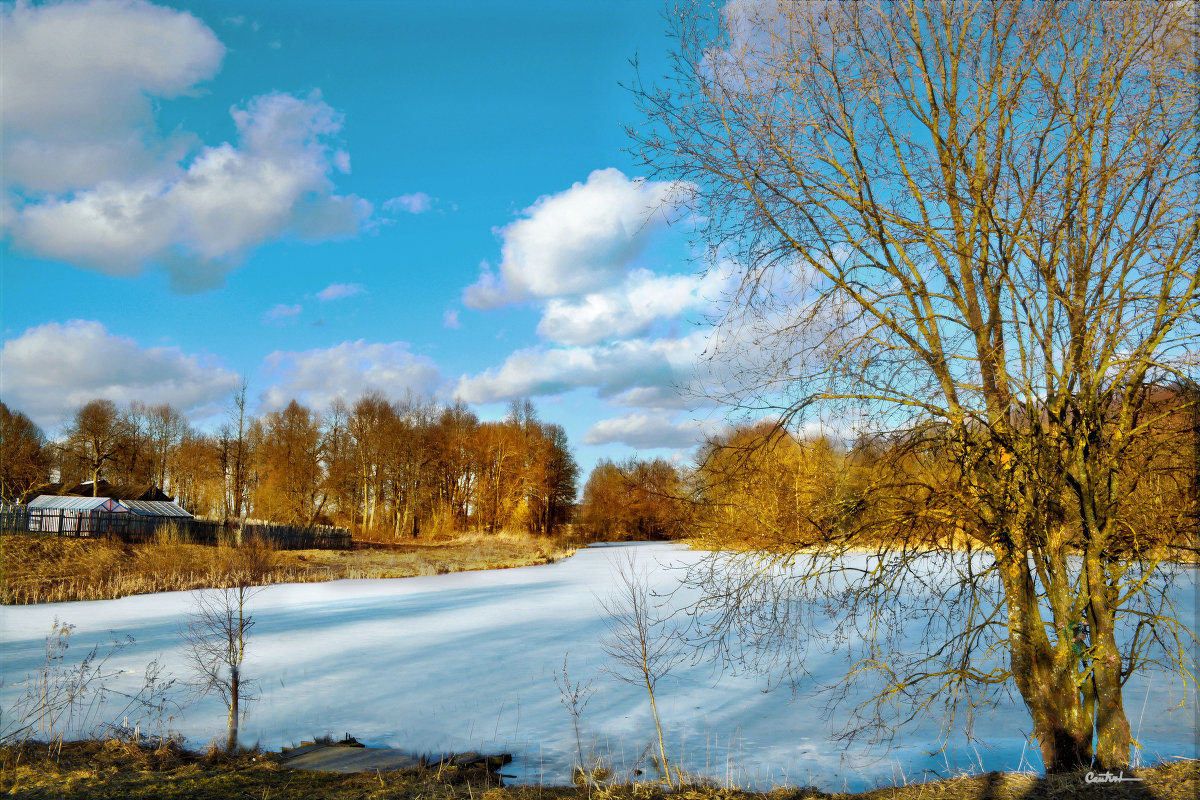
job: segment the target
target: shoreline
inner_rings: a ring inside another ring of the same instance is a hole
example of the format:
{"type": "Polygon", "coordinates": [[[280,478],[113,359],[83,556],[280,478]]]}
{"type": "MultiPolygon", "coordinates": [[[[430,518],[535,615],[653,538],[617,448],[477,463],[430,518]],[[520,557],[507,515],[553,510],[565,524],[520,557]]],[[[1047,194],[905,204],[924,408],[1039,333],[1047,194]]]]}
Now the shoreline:
{"type": "MultiPolygon", "coordinates": [[[[228,560],[237,549],[164,541],[141,544],[126,544],[105,539],[72,538],[41,534],[0,533],[0,607],[112,599],[164,592],[227,588],[233,585],[228,560]]],[[[717,549],[698,539],[657,540],[644,542],[586,542],[570,537],[545,537],[504,531],[495,533],[465,533],[443,538],[385,542],[355,541],[352,550],[272,550],[273,564],[265,574],[251,582],[256,586],[317,583],[345,580],[395,579],[464,572],[546,565],[569,557],[583,547],[640,544],[674,544],[694,552],[714,553],[723,551],[743,556],[757,552],[745,542],[717,549]]],[[[877,556],[902,552],[894,547],[859,545],[824,554],[828,557],[855,555],[877,556]]],[[[957,546],[908,549],[909,557],[954,553],[988,553],[986,549],[957,546]]],[[[1186,569],[1200,569],[1200,557],[1186,552],[1177,558],[1165,557],[1160,561],[1186,569]]],[[[818,547],[805,547],[775,554],[780,558],[823,554],[818,547]]]]}
{"type": "Polygon", "coordinates": [[[94,739],[52,743],[32,742],[0,746],[0,790],[10,796],[34,798],[53,797],[77,800],[112,797],[208,798],[242,796],[288,799],[344,800],[367,797],[412,800],[460,800],[464,796],[498,800],[588,800],[597,796],[611,800],[780,800],[1019,800],[1071,800],[1098,795],[1110,800],[1165,800],[1197,796],[1200,791],[1200,760],[1179,758],[1151,766],[1116,772],[1089,770],[1046,776],[1017,772],[989,772],[877,787],[859,792],[827,792],[811,786],[785,785],[755,792],[711,782],[690,782],[673,792],[653,780],[637,783],[592,781],[567,787],[511,783],[491,771],[498,764],[484,757],[456,761],[430,757],[401,769],[375,769],[353,772],[316,771],[289,767],[284,754],[249,750],[230,755],[211,748],[207,753],[185,750],[168,738],[157,747],[116,739],[94,739]]]}
{"type": "MultiPolygon", "coordinates": [[[[0,534],[0,603],[4,608],[47,603],[116,599],[163,592],[226,588],[236,584],[238,549],[164,541],[133,545],[104,539],[82,539],[33,534],[0,534]]],[[[250,583],[260,586],[352,580],[391,579],[549,564],[574,554],[578,546],[571,542],[506,532],[491,534],[468,533],[452,537],[344,550],[271,550],[270,565],[250,583]]]]}

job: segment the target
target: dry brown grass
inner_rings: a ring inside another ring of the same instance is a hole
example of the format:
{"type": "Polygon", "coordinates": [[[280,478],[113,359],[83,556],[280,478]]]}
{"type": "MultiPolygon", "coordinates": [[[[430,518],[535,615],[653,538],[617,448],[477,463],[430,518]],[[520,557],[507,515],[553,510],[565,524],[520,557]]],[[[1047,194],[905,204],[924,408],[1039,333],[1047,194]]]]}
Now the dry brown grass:
{"type": "Polygon", "coordinates": [[[863,800],[1012,800],[1089,800],[1096,797],[1105,800],[1192,800],[1200,796],[1200,761],[1186,760],[1130,771],[1124,776],[1141,779],[1135,782],[1105,784],[1089,782],[1085,771],[1045,776],[994,772],[978,775],[959,777],[930,783],[880,789],[858,795],[833,795],[830,800],[854,797],[863,800]]]}
{"type": "Polygon", "coordinates": [[[995,773],[874,790],[857,794],[827,794],[811,788],[785,787],[761,794],[706,785],[688,785],[673,793],[651,783],[572,787],[498,786],[495,778],[482,769],[436,768],[345,775],[285,769],[276,754],[248,753],[227,756],[214,749],[206,754],[189,753],[171,744],[155,748],[113,740],[64,743],[61,750],[40,743],[0,748],[0,792],[12,797],[89,799],[96,798],[250,798],[340,800],[352,798],[429,800],[681,800],[1086,800],[1192,800],[1200,789],[1200,762],[1181,761],[1128,773],[1142,782],[1104,785],[1088,784],[1081,773],[1038,778],[1030,775],[995,773]]]}
{"type": "Polygon", "coordinates": [[[61,747],[36,743],[0,747],[0,793],[14,798],[193,798],[211,800],[246,797],[279,800],[373,798],[404,798],[430,800],[469,800],[496,789],[498,780],[483,769],[431,768],[382,773],[340,774],[284,770],[277,754],[249,752],[228,755],[214,747],[204,754],[187,752],[171,744],[155,748],[117,740],[68,742],[61,747]]]}
{"type": "MultiPolygon", "coordinates": [[[[149,544],[129,544],[103,539],[79,539],[37,534],[6,534],[0,537],[0,603],[13,604],[111,599],[137,594],[231,586],[241,565],[237,548],[186,544],[166,535],[149,544]]],[[[505,568],[548,563],[575,552],[569,544],[521,533],[467,534],[436,540],[420,540],[345,551],[329,550],[273,551],[267,573],[255,583],[317,582],[347,578],[397,578],[481,569],[505,568]]]]}

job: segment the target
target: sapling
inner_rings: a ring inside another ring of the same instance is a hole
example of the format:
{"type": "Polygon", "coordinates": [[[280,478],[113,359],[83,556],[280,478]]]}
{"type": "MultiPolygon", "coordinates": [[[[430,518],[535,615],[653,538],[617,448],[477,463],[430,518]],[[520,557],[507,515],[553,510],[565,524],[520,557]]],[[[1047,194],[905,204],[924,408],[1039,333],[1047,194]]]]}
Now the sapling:
{"type": "Polygon", "coordinates": [[[248,608],[249,600],[262,588],[255,585],[268,575],[273,565],[273,551],[256,542],[247,542],[237,551],[235,569],[232,576],[234,585],[223,589],[197,592],[183,631],[189,661],[193,669],[193,683],[199,695],[215,693],[223,700],[228,712],[228,723],[226,749],[231,752],[237,748],[238,726],[244,703],[254,699],[252,691],[253,682],[241,672],[250,630],[255,624],[248,608]]]}
{"type": "Polygon", "coordinates": [[[224,589],[196,592],[192,611],[188,615],[183,634],[187,650],[187,657],[193,671],[193,683],[198,695],[218,694],[228,711],[226,750],[232,752],[237,747],[238,725],[244,703],[252,699],[252,682],[243,675],[241,670],[250,631],[254,624],[253,616],[248,613],[247,604],[252,594],[250,587],[241,586],[224,589]]]}
{"type": "MultiPolygon", "coordinates": [[[[616,561],[616,589],[608,599],[599,602],[606,615],[605,622],[607,630],[600,643],[604,651],[615,663],[612,674],[618,679],[631,684],[644,686],[648,694],[664,773],[669,787],[675,788],[677,781],[672,777],[656,703],[655,686],[682,660],[683,654],[678,645],[678,638],[668,616],[662,615],[652,593],[648,569],[637,564],[632,554],[628,553],[616,561]]],[[[682,777],[677,768],[678,782],[682,783],[682,777]]]]}

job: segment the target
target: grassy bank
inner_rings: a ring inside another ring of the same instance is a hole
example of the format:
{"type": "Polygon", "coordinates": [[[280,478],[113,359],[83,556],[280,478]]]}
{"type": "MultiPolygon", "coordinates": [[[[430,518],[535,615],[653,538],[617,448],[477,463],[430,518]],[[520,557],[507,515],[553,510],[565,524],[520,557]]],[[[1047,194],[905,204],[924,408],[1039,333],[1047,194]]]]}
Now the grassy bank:
{"type": "Polygon", "coordinates": [[[339,800],[361,799],[448,800],[664,800],[669,797],[685,800],[960,800],[1081,800],[1094,797],[1109,800],[1188,800],[1200,793],[1200,762],[1182,761],[1127,773],[1141,781],[1116,784],[1088,783],[1083,773],[1038,778],[1030,775],[996,773],[879,789],[857,794],[827,794],[814,789],[782,788],[766,793],[751,793],[696,783],[670,795],[660,786],[644,784],[586,787],[498,786],[497,779],[483,770],[433,766],[395,772],[344,774],[308,772],[284,768],[277,755],[248,753],[230,757],[214,752],[206,754],[191,753],[169,744],[158,749],[111,740],[64,743],[61,748],[35,743],[0,748],[0,791],[10,797],[87,799],[98,798],[249,798],[339,800]]]}
{"type": "MultiPolygon", "coordinates": [[[[24,533],[0,535],[0,603],[13,604],[111,599],[137,594],[229,586],[238,567],[238,551],[233,548],[187,544],[164,538],[145,544],[130,544],[104,539],[80,539],[24,533]]],[[[316,582],[348,578],[397,578],[481,569],[505,568],[547,563],[575,552],[572,543],[524,534],[503,532],[495,534],[464,534],[450,538],[361,547],[347,551],[325,550],[272,551],[268,556],[269,569],[256,583],[316,582]]]]}

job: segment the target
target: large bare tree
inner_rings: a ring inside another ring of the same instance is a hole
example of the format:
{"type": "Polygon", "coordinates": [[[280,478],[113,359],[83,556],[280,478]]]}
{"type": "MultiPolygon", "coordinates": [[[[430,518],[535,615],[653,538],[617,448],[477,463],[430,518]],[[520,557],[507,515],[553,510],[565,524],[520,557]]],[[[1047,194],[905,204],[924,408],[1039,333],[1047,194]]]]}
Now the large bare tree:
{"type": "Polygon", "coordinates": [[[1025,699],[1046,769],[1128,765],[1132,740],[1121,687],[1148,663],[1166,663],[1192,680],[1194,634],[1170,605],[1172,566],[1163,546],[1195,534],[1183,499],[1153,513],[1156,469],[1145,469],[1162,442],[1175,446],[1196,400],[1187,390],[1198,360],[1197,74],[1192,4],[1180,2],[1067,3],[1014,0],[816,0],[809,2],[733,2],[710,13],[686,3],[675,17],[678,48],[669,82],[634,87],[648,119],[630,131],[654,174],[682,181],[714,258],[740,271],[716,345],[740,361],[718,390],[735,406],[773,413],[784,425],[820,416],[891,437],[890,492],[896,536],[921,528],[949,530],[866,560],[836,558],[857,544],[850,521],[840,537],[777,540],[769,558],[730,559],[709,574],[734,581],[709,597],[730,628],[795,623],[793,599],[836,593],[839,613],[877,613],[861,633],[869,644],[851,674],[873,676],[881,707],[906,709],[892,722],[928,710],[934,697],[961,709],[1010,685],[1025,699]],[[924,590],[926,637],[918,654],[887,647],[886,615],[924,590]],[[929,589],[928,551],[942,549],[956,566],[951,585],[929,589]],[[986,557],[954,561],[953,542],[984,551],[986,557]],[[817,548],[818,557],[794,557],[800,547],[817,548]],[[752,602],[771,615],[752,620],[752,602]]]}
{"type": "Polygon", "coordinates": [[[132,445],[132,428],[126,416],[122,415],[113,402],[105,399],[95,399],[80,407],[73,418],[65,427],[65,439],[62,448],[67,460],[86,474],[92,484],[93,496],[98,492],[99,481],[106,469],[110,468],[132,445]]]}
{"type": "Polygon", "coordinates": [[[50,460],[45,436],[41,429],[22,412],[8,407],[0,401],[0,503],[17,503],[23,494],[47,480],[50,460]]]}
{"type": "Polygon", "coordinates": [[[256,452],[260,482],[255,495],[255,513],[264,513],[268,518],[295,525],[312,525],[320,518],[328,496],[324,476],[323,440],[320,419],[306,407],[292,399],[282,410],[266,414],[263,418],[263,435],[256,452]]]}

